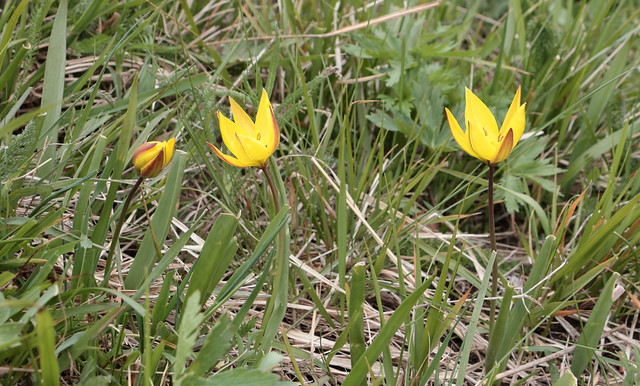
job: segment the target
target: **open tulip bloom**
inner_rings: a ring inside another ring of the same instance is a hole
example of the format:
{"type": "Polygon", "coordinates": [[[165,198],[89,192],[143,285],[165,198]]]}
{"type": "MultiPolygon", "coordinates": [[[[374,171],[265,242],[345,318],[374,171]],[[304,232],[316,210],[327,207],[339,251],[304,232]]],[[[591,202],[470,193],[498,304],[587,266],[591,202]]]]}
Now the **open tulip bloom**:
{"type": "Polygon", "coordinates": [[[264,169],[268,159],[275,151],[279,143],[280,131],[265,89],[262,94],[258,108],[255,123],[233,99],[229,97],[234,121],[228,119],[218,111],[218,116],[221,134],[224,143],[233,156],[222,153],[220,149],[208,142],[208,144],[218,157],[232,166],[241,167],[247,167],[254,166],[264,169]]]}
{"type": "MultiPolygon", "coordinates": [[[[519,86],[500,129],[498,129],[497,122],[488,107],[469,89],[465,88],[465,118],[466,132],[463,131],[449,109],[445,109],[450,128],[455,140],[464,151],[480,160],[489,166],[488,181],[488,210],[491,250],[497,253],[495,230],[493,193],[494,175],[495,166],[509,156],[524,132],[525,122],[525,110],[526,104],[520,104],[521,96],[521,89],[519,86]]],[[[486,367],[487,371],[494,367],[495,361],[495,347],[492,343],[494,338],[493,330],[495,325],[496,315],[496,309],[497,283],[499,275],[497,258],[493,259],[490,309],[489,332],[489,350],[486,357],[486,367]]]]}
{"type": "Polygon", "coordinates": [[[464,151],[489,165],[495,165],[507,158],[523,134],[525,126],[525,111],[526,103],[520,105],[521,89],[519,86],[500,129],[499,130],[495,119],[488,107],[469,89],[465,87],[465,116],[466,132],[463,131],[449,109],[445,108],[450,128],[455,140],[464,151]]]}

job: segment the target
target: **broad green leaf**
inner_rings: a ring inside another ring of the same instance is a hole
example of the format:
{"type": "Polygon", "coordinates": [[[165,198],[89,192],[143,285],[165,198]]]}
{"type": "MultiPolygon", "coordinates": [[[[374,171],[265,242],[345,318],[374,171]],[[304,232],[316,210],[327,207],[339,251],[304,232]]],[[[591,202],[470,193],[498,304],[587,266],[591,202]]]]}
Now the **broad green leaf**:
{"type": "MultiPolygon", "coordinates": [[[[274,339],[279,329],[287,309],[289,293],[289,258],[291,251],[291,240],[289,227],[283,225],[278,234],[275,256],[273,263],[273,273],[272,290],[267,304],[261,329],[261,335],[259,339],[259,346],[262,354],[268,353],[274,339]]],[[[283,181],[278,168],[276,164],[273,162],[268,165],[269,172],[275,182],[278,198],[280,201],[284,201],[287,196],[283,181]]],[[[283,206],[282,210],[288,210],[288,206],[283,206]]],[[[278,216],[273,217],[274,221],[278,216]]]]}
{"type": "Polygon", "coordinates": [[[203,376],[209,372],[223,357],[232,347],[232,341],[233,333],[230,328],[230,317],[225,313],[221,318],[218,319],[212,329],[208,332],[205,340],[200,350],[197,354],[196,358],[190,366],[187,372],[198,376],[203,376]]]}
{"type": "Polygon", "coordinates": [[[571,371],[567,371],[555,382],[553,386],[577,386],[577,379],[573,374],[571,371]]]}
{"type": "Polygon", "coordinates": [[[402,302],[387,321],[366,350],[363,355],[353,368],[342,384],[346,386],[359,385],[362,380],[366,378],[369,368],[378,358],[391,339],[402,325],[408,319],[413,307],[424,293],[432,281],[426,281],[421,285],[410,295],[405,299],[402,302]]]}
{"type": "Polygon", "coordinates": [[[614,272],[605,285],[588,319],[576,344],[576,349],[574,350],[571,368],[573,374],[581,375],[588,364],[600,339],[613,304],[613,290],[617,281],[620,276],[618,272],[614,272]]]}
{"type": "Polygon", "coordinates": [[[201,306],[207,301],[218,283],[225,273],[237,250],[237,245],[233,238],[238,222],[238,218],[229,214],[222,214],[216,220],[210,230],[199,256],[191,268],[193,272],[190,279],[186,297],[187,299],[195,290],[200,291],[201,297],[201,306]]]}
{"type": "Polygon", "coordinates": [[[185,371],[186,364],[188,357],[192,355],[195,342],[199,335],[199,330],[204,318],[203,314],[200,311],[200,294],[197,290],[186,300],[186,304],[181,313],[180,324],[178,328],[178,341],[173,366],[173,381],[177,386],[181,385],[181,379],[185,371]]]}

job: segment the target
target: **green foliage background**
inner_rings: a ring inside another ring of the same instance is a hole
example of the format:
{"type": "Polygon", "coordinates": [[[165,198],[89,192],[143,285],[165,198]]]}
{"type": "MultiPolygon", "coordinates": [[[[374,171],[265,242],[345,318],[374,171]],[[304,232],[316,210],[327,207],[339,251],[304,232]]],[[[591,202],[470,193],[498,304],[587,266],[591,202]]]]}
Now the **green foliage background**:
{"type": "Polygon", "coordinates": [[[474,384],[504,381],[525,384],[590,384],[600,377],[613,384],[639,384],[638,310],[640,199],[639,155],[640,7],[636,1],[384,1],[203,1],[7,0],[0,15],[0,384],[279,384],[474,384]],[[487,169],[454,144],[443,111],[447,106],[460,121],[464,110],[464,87],[469,87],[491,108],[500,123],[519,84],[528,109],[526,135],[496,173],[498,256],[489,255],[486,217],[487,169]],[[276,211],[262,170],[233,168],[212,155],[205,142],[221,143],[215,111],[230,117],[230,96],[254,115],[262,88],[269,93],[283,137],[269,165],[283,209],[276,211]],[[116,250],[114,271],[105,272],[105,260],[126,198],[137,177],[130,161],[135,148],[146,140],[177,138],[176,156],[164,174],[144,182],[127,213],[116,250]],[[499,333],[487,341],[487,268],[494,258],[500,265],[499,333]],[[156,255],[152,236],[158,241],[162,256],[156,255]],[[497,366],[483,365],[487,355],[497,366]]]}

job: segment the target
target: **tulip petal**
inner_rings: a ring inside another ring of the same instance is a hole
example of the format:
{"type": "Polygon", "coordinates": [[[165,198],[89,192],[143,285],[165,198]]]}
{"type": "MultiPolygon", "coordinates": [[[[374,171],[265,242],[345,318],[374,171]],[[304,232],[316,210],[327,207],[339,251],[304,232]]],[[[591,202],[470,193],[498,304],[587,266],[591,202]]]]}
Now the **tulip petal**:
{"type": "Polygon", "coordinates": [[[463,132],[460,126],[455,118],[448,108],[444,108],[446,113],[450,128],[455,140],[462,149],[469,154],[479,159],[479,157],[475,151],[471,147],[467,133],[463,132]]]}
{"type": "Polygon", "coordinates": [[[491,138],[488,132],[485,128],[476,126],[473,121],[468,121],[467,125],[469,133],[469,138],[471,146],[479,159],[486,163],[494,158],[498,150],[495,142],[491,140],[491,138]]]}
{"type": "Polygon", "coordinates": [[[245,156],[245,152],[241,144],[238,140],[238,135],[243,135],[243,130],[234,122],[227,118],[218,111],[218,117],[220,125],[220,130],[223,141],[226,146],[233,155],[243,162],[248,162],[251,160],[245,156]]]}
{"type": "Polygon", "coordinates": [[[235,124],[239,127],[239,130],[235,130],[240,134],[253,137],[257,135],[256,129],[254,123],[251,119],[246,113],[233,99],[234,98],[229,97],[232,112],[235,124]]]}
{"type": "Polygon", "coordinates": [[[256,166],[260,167],[260,164],[256,162],[248,161],[241,160],[223,153],[216,147],[210,143],[207,143],[217,156],[227,163],[233,166],[238,167],[247,167],[256,166]]]}
{"type": "Polygon", "coordinates": [[[519,86],[513,99],[500,129],[500,134],[504,135],[510,127],[509,123],[516,113],[516,111],[520,108],[521,90],[521,86],[519,86]]]}
{"type": "Polygon", "coordinates": [[[510,128],[505,137],[501,143],[500,147],[497,153],[494,158],[490,162],[493,166],[504,160],[509,156],[514,146],[514,140],[513,142],[514,137],[513,130],[510,128]]]}
{"type": "Polygon", "coordinates": [[[498,136],[498,129],[496,121],[493,115],[489,109],[472,91],[465,87],[465,98],[466,102],[465,107],[465,122],[472,122],[476,127],[485,129],[489,138],[495,141],[498,136]]]}
{"type": "Polygon", "coordinates": [[[238,157],[241,158],[246,157],[247,160],[259,162],[261,166],[265,165],[268,158],[271,154],[269,150],[268,146],[253,138],[240,135],[237,135],[239,141],[242,147],[244,153],[242,157],[238,157]]]}
{"type": "Polygon", "coordinates": [[[163,164],[164,160],[165,154],[164,148],[161,148],[157,156],[152,159],[147,163],[142,166],[139,170],[140,176],[147,178],[152,178],[158,175],[162,170],[164,166],[163,164]]]}
{"type": "Polygon", "coordinates": [[[519,107],[509,122],[508,127],[513,130],[513,147],[515,147],[522,135],[524,131],[525,127],[525,113],[526,103],[519,107]]]}
{"type": "Polygon", "coordinates": [[[164,157],[163,168],[167,166],[173,158],[175,145],[175,136],[168,141],[167,140],[166,145],[164,153],[164,157]]]}
{"type": "Polygon", "coordinates": [[[255,126],[257,132],[259,136],[257,139],[262,143],[266,145],[273,143],[274,139],[272,112],[271,106],[265,90],[263,90],[256,117],[255,126]]]}
{"type": "Polygon", "coordinates": [[[278,124],[274,114],[272,106],[269,106],[271,118],[272,120],[272,140],[269,145],[269,153],[272,154],[274,153],[279,144],[280,138],[280,133],[278,124]]]}
{"type": "Polygon", "coordinates": [[[138,172],[148,163],[156,157],[160,150],[160,142],[156,141],[149,141],[151,142],[146,142],[139,146],[134,152],[132,159],[132,161],[138,172]]]}

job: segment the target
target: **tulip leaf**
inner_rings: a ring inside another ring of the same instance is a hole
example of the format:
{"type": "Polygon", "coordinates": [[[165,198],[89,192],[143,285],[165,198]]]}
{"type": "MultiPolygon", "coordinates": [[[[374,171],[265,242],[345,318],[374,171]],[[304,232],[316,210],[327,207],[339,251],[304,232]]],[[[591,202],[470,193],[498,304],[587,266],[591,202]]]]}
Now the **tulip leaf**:
{"type": "MultiPolygon", "coordinates": [[[[158,243],[162,244],[167,236],[171,222],[175,213],[180,194],[180,190],[186,159],[186,153],[177,150],[172,161],[167,178],[164,190],[151,220],[153,230],[158,243]]],[[[148,229],[144,236],[124,283],[126,289],[138,289],[150,272],[156,259],[156,255],[153,237],[151,234],[151,229],[148,229]]]]}
{"type": "Polygon", "coordinates": [[[428,280],[420,285],[414,292],[405,299],[401,303],[386,322],[369,346],[344,380],[343,385],[348,386],[355,385],[359,385],[364,378],[365,380],[369,368],[374,363],[385,348],[388,347],[389,342],[401,326],[408,318],[414,306],[422,296],[432,281],[428,280]]]}
{"type": "Polygon", "coordinates": [[[216,286],[227,270],[238,247],[233,238],[238,222],[238,218],[230,214],[221,214],[213,225],[202,248],[201,252],[191,269],[193,272],[190,279],[186,297],[187,299],[194,291],[199,290],[201,295],[200,301],[202,306],[207,301],[216,286]]]}
{"type": "Polygon", "coordinates": [[[577,379],[574,374],[570,371],[567,371],[561,376],[559,378],[554,384],[553,386],[576,386],[577,384],[577,379]]]}
{"type": "Polygon", "coordinates": [[[600,339],[613,304],[613,290],[617,281],[620,276],[617,272],[614,272],[605,285],[588,319],[576,344],[577,346],[574,352],[571,367],[572,373],[581,375],[587,366],[600,339]]]}
{"type": "MultiPolygon", "coordinates": [[[[260,351],[264,354],[268,353],[286,312],[288,303],[289,260],[291,249],[291,239],[289,227],[283,225],[278,233],[277,242],[275,248],[275,258],[273,262],[273,275],[271,295],[266,307],[259,341],[260,351]]],[[[271,163],[268,167],[269,172],[273,176],[279,200],[283,200],[286,196],[286,191],[279,171],[275,163],[271,163]]],[[[282,210],[289,210],[288,206],[284,206],[282,210]]],[[[277,214],[273,219],[277,218],[277,214]]]]}
{"type": "Polygon", "coordinates": [[[173,380],[176,385],[180,385],[184,374],[188,357],[193,354],[193,347],[199,335],[199,330],[201,325],[204,320],[204,316],[200,311],[200,294],[197,290],[192,293],[190,297],[186,299],[186,303],[181,313],[180,323],[178,329],[178,339],[173,366],[173,380]]]}
{"type": "MultiPolygon", "coordinates": [[[[286,226],[290,218],[289,207],[285,206],[280,211],[271,221],[269,225],[258,242],[252,254],[242,266],[236,270],[219,292],[216,298],[216,304],[222,304],[238,288],[249,273],[252,268],[267,249],[271,243],[278,235],[281,229],[286,226]]],[[[211,310],[216,309],[213,306],[211,310]]]]}

